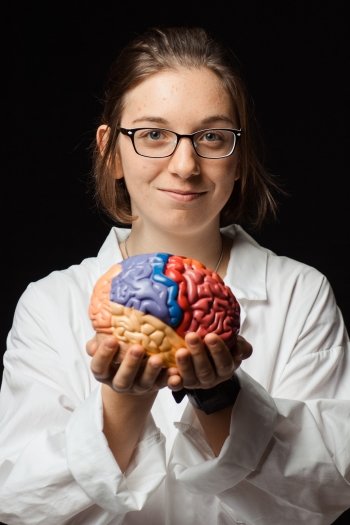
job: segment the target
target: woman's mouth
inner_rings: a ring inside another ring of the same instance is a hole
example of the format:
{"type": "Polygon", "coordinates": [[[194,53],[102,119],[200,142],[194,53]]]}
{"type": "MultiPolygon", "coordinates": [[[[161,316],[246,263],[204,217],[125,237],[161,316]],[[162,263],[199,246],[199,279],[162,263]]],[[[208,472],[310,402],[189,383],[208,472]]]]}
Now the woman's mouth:
{"type": "Polygon", "coordinates": [[[188,202],[199,199],[200,198],[206,194],[206,192],[204,191],[186,191],[174,189],[166,189],[160,188],[159,190],[167,195],[171,198],[180,202],[188,202]]]}

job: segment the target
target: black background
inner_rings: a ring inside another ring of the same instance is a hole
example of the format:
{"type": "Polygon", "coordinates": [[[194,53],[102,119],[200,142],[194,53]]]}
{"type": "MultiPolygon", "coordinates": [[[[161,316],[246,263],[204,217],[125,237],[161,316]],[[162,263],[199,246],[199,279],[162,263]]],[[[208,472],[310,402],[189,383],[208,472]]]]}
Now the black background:
{"type": "Polygon", "coordinates": [[[5,349],[5,339],[11,324],[16,302],[28,283],[44,276],[53,270],[64,268],[96,254],[111,226],[110,222],[96,211],[88,186],[91,158],[89,146],[93,138],[101,107],[99,101],[108,67],[116,52],[133,35],[151,25],[204,25],[232,47],[240,59],[243,72],[254,101],[257,115],[265,140],[268,168],[286,182],[289,197],[282,198],[278,222],[268,226],[257,237],[259,241],[280,254],[287,255],[316,267],[327,276],[334,290],[348,328],[350,324],[350,285],[348,276],[350,239],[349,232],[348,162],[349,88],[347,73],[349,66],[349,21],[344,2],[252,2],[242,0],[203,6],[201,2],[146,4],[128,3],[120,10],[121,2],[81,3],[49,2],[39,6],[8,4],[2,15],[3,44],[2,81],[7,87],[3,101],[3,154],[1,203],[2,223],[1,349],[5,349]]]}

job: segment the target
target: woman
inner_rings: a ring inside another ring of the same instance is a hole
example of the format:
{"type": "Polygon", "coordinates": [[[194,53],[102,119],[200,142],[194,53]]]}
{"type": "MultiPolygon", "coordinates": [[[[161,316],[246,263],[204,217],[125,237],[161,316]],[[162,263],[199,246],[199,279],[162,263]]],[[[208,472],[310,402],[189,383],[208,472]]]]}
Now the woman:
{"type": "Polygon", "coordinates": [[[138,37],[123,50],[112,67],[106,92],[104,109],[96,137],[95,162],[96,193],[104,209],[121,227],[113,227],[97,256],[29,285],[19,302],[8,341],[1,397],[1,459],[0,518],[10,524],[198,524],[206,523],[287,524],[331,524],[350,504],[350,453],[347,424],[350,408],[349,339],[328,280],[314,268],[275,254],[257,244],[242,227],[260,227],[268,213],[275,214],[274,180],[265,172],[257,156],[247,95],[231,55],[201,29],[193,28],[152,29],[138,37]],[[241,307],[240,336],[234,349],[213,333],[201,340],[195,332],[186,334],[186,345],[176,352],[176,366],[164,370],[159,354],[144,360],[144,348],[94,333],[87,311],[94,283],[115,263],[132,255],[162,251],[194,258],[217,271],[236,295],[241,307]],[[114,362],[122,350],[125,356],[116,368],[114,362]]]}

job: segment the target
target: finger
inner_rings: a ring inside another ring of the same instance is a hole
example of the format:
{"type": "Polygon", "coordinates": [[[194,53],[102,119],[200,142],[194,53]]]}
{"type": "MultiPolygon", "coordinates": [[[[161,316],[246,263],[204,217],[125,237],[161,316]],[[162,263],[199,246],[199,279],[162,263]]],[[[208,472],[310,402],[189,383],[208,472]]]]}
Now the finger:
{"type": "Polygon", "coordinates": [[[89,340],[86,345],[86,348],[88,355],[93,356],[103,341],[108,340],[106,339],[113,340],[113,339],[117,342],[116,338],[106,335],[108,334],[99,333],[95,333],[94,337],[89,340]]]}
{"type": "Polygon", "coordinates": [[[114,337],[106,337],[98,344],[96,340],[97,347],[91,361],[91,370],[95,377],[98,381],[108,380],[111,375],[111,364],[115,356],[119,349],[119,345],[118,340],[114,337]]]}
{"type": "Polygon", "coordinates": [[[179,373],[182,378],[183,384],[185,386],[191,386],[193,387],[197,385],[198,381],[194,370],[191,353],[190,353],[189,349],[185,348],[181,348],[176,351],[175,356],[176,363],[177,367],[179,373]]]}
{"type": "Polygon", "coordinates": [[[173,390],[173,389],[178,390],[183,388],[183,383],[182,378],[178,369],[174,366],[175,367],[170,367],[166,369],[166,380],[167,386],[173,390]]]}
{"type": "Polygon", "coordinates": [[[190,350],[193,362],[193,367],[198,381],[203,387],[207,386],[212,385],[216,378],[216,372],[214,368],[206,347],[200,337],[195,333],[189,333],[185,338],[186,344],[190,350]]]}
{"type": "Polygon", "coordinates": [[[165,368],[162,368],[154,384],[154,388],[157,390],[159,390],[167,386],[168,376],[165,368]]]}
{"type": "Polygon", "coordinates": [[[137,376],[137,380],[134,387],[136,391],[148,391],[154,388],[156,384],[160,387],[161,386],[165,386],[166,383],[165,378],[165,371],[163,368],[163,364],[162,360],[159,356],[151,357],[147,359],[145,367],[141,371],[137,376]]]}
{"type": "Polygon", "coordinates": [[[98,346],[96,338],[93,338],[87,342],[86,346],[86,350],[88,354],[88,355],[92,357],[95,353],[97,349],[98,346]]]}
{"type": "Polygon", "coordinates": [[[243,337],[241,335],[237,335],[236,345],[234,350],[234,354],[241,360],[247,359],[248,358],[252,355],[253,349],[252,345],[243,337]]]}
{"type": "Polygon", "coordinates": [[[132,389],[136,376],[138,373],[143,362],[145,351],[141,345],[132,345],[128,350],[125,356],[112,380],[112,387],[115,391],[120,392],[124,392],[132,389]]]}
{"type": "Polygon", "coordinates": [[[207,347],[213,362],[217,376],[220,378],[226,378],[231,377],[235,369],[235,364],[231,353],[228,348],[224,342],[217,334],[212,333],[205,336],[204,341],[207,347]]]}
{"type": "Polygon", "coordinates": [[[169,376],[167,381],[167,385],[172,391],[176,391],[180,390],[184,387],[183,382],[183,381],[180,375],[171,375],[173,376],[169,376]]]}
{"type": "Polygon", "coordinates": [[[183,382],[178,369],[175,367],[170,367],[166,369],[166,385],[172,390],[181,390],[183,387],[183,382]]]}

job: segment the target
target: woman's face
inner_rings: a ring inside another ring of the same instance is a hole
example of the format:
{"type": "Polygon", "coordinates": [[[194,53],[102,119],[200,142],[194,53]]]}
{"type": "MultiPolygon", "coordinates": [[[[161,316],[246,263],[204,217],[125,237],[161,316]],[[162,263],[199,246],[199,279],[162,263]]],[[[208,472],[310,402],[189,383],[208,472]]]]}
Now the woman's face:
{"type": "MultiPolygon", "coordinates": [[[[174,233],[181,231],[188,233],[207,230],[209,233],[219,226],[220,213],[230,196],[237,178],[237,166],[239,146],[237,146],[232,156],[220,159],[209,159],[198,157],[190,140],[186,138],[181,139],[173,155],[166,158],[146,158],[137,154],[129,137],[119,134],[118,172],[116,178],[124,177],[130,196],[133,215],[138,217],[136,223],[174,233]]],[[[154,74],[126,94],[121,121],[121,127],[128,128],[148,127],[153,128],[165,128],[181,134],[188,134],[205,128],[237,128],[239,124],[230,97],[215,74],[206,68],[191,69],[181,67],[175,70],[169,70],[154,74]]]]}

